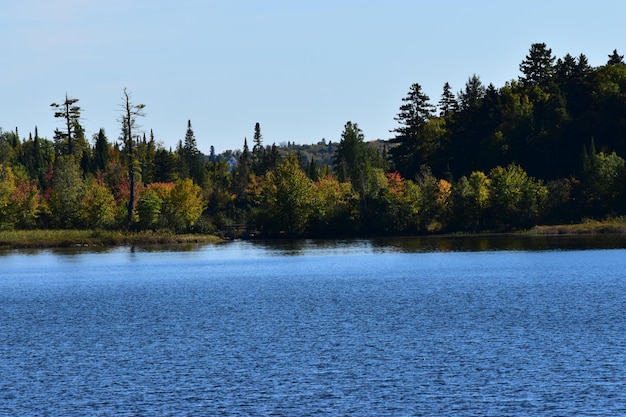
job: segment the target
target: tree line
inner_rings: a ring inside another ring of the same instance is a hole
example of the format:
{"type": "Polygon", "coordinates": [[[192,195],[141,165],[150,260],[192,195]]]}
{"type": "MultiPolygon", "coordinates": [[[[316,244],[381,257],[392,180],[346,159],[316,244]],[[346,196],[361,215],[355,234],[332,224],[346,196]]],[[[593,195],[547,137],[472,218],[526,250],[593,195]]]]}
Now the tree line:
{"type": "Polygon", "coordinates": [[[120,136],[111,142],[102,128],[89,141],[82,126],[80,100],[66,95],[63,101],[50,106],[63,127],[55,130],[52,140],[40,136],[37,128],[24,139],[16,131],[0,131],[0,230],[19,228],[71,228],[187,231],[230,235],[255,234],[262,236],[332,236],[413,234],[452,231],[503,231],[530,227],[538,224],[573,223],[586,219],[623,215],[626,210],[626,99],[626,64],[615,49],[604,65],[592,68],[584,54],[556,58],[544,43],[535,43],[520,64],[520,76],[499,87],[484,85],[477,74],[470,76],[462,89],[455,94],[448,82],[444,84],[440,99],[434,104],[416,82],[401,101],[390,140],[368,141],[356,122],[347,122],[337,142],[323,140],[315,145],[265,145],[259,122],[254,126],[251,147],[245,138],[242,149],[216,154],[212,146],[207,156],[199,150],[191,122],[175,149],[167,149],[155,140],[153,132],[140,132],[138,120],[145,116],[143,104],[136,104],[124,89],[120,106],[120,136]]]}

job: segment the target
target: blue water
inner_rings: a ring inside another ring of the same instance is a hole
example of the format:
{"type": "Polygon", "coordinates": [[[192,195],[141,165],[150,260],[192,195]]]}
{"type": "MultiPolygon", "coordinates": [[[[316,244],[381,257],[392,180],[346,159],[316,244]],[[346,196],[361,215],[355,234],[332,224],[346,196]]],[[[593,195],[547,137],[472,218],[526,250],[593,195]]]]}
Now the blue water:
{"type": "Polygon", "coordinates": [[[0,415],[89,415],[434,416],[607,416],[626,415],[626,251],[622,249],[570,250],[424,251],[366,241],[322,243],[306,242],[293,246],[236,242],[184,251],[151,251],[120,248],[99,253],[84,251],[3,252],[0,258],[0,415]]]}

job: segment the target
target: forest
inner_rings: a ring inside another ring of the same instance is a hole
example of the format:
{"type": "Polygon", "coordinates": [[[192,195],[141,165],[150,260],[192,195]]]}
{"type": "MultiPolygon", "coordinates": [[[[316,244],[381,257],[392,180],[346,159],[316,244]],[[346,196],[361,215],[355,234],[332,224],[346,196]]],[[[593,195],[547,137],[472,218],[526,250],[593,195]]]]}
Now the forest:
{"type": "Polygon", "coordinates": [[[545,43],[534,43],[519,65],[520,75],[501,86],[485,85],[477,74],[471,75],[458,93],[446,82],[438,100],[430,100],[418,82],[410,86],[407,95],[399,100],[399,108],[388,139],[368,141],[356,122],[348,121],[336,140],[309,145],[264,143],[260,123],[255,124],[251,143],[244,139],[242,149],[216,154],[212,145],[208,154],[199,151],[191,120],[174,150],[157,142],[152,131],[141,131],[137,121],[144,118],[144,105],[135,103],[127,89],[122,92],[120,131],[112,141],[102,128],[89,141],[81,124],[83,111],[77,98],[66,95],[61,102],[51,104],[51,117],[57,118],[60,126],[49,140],[36,129],[23,138],[17,130],[0,130],[0,230],[39,229],[147,230],[214,234],[231,237],[310,237],[408,235],[450,232],[498,232],[524,229],[541,224],[570,224],[592,219],[620,218],[626,211],[626,64],[615,49],[603,66],[590,67],[586,55],[555,57],[545,43]]]}

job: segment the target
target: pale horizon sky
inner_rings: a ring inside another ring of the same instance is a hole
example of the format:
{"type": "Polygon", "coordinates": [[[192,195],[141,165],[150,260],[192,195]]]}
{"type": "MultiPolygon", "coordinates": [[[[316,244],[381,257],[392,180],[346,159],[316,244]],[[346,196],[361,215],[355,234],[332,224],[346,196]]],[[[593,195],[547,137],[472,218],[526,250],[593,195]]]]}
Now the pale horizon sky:
{"type": "Polygon", "coordinates": [[[55,128],[63,126],[54,116],[49,104],[62,101],[66,95],[79,99],[88,140],[103,127],[112,143],[120,135],[119,110],[124,86],[129,90],[136,104],[145,104],[147,116],[138,122],[147,133],[152,129],[156,139],[169,149],[185,136],[187,120],[191,120],[200,151],[208,155],[211,144],[217,152],[242,148],[244,137],[251,143],[256,121],[260,123],[265,145],[293,142],[301,144],[316,143],[323,138],[337,142],[347,120],[358,123],[367,140],[390,138],[397,124],[394,118],[412,83],[418,82],[436,105],[446,81],[457,93],[474,73],[485,83],[500,87],[519,76],[519,65],[534,42],[545,42],[555,56],[586,54],[592,67],[605,64],[611,51],[626,52],[624,29],[626,1],[519,1],[319,0],[312,1],[272,0],[2,0],[0,7],[1,104],[0,126],[4,131],[18,129],[23,139],[38,126],[39,135],[51,139],[55,128]]]}

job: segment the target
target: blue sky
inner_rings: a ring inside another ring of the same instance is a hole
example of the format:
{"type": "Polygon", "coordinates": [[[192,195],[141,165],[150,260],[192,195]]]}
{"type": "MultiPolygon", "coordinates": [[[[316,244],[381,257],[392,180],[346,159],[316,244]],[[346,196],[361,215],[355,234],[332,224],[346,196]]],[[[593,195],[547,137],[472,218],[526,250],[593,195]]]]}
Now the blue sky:
{"type": "Polygon", "coordinates": [[[520,1],[321,0],[309,1],[287,0],[4,0],[0,6],[0,95],[0,125],[5,131],[17,128],[23,138],[37,126],[40,136],[51,138],[60,121],[55,120],[49,103],[62,101],[66,92],[83,108],[83,124],[89,138],[102,127],[111,141],[120,137],[119,110],[123,88],[127,87],[136,103],[146,104],[147,117],[139,122],[146,131],[153,129],[156,139],[171,148],[184,136],[190,118],[201,151],[208,154],[211,144],[218,151],[241,148],[245,136],[251,142],[256,121],[260,123],[265,145],[290,141],[307,145],[324,139],[338,141],[346,121],[358,122],[367,140],[391,137],[389,131],[397,126],[394,118],[411,84],[419,82],[434,104],[439,100],[443,84],[449,81],[454,91],[459,91],[474,72],[486,83],[500,87],[520,74],[518,67],[533,42],[545,42],[556,56],[586,54],[592,66],[603,65],[614,48],[626,53],[626,36],[623,31],[626,2],[618,0],[577,1],[520,1]]]}

